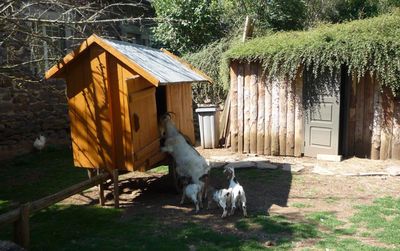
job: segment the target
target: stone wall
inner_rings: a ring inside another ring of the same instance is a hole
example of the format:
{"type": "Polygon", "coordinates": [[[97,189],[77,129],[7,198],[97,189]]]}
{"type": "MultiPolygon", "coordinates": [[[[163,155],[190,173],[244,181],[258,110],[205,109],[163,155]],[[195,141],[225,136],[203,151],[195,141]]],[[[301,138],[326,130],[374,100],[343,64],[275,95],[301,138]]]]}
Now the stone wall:
{"type": "Polygon", "coordinates": [[[33,143],[35,139],[39,134],[43,134],[47,139],[47,145],[58,144],[70,144],[69,123],[67,109],[67,102],[65,94],[65,81],[48,81],[40,83],[20,83],[16,81],[0,80],[0,159],[9,158],[21,154],[29,152],[33,150],[33,143]]]}

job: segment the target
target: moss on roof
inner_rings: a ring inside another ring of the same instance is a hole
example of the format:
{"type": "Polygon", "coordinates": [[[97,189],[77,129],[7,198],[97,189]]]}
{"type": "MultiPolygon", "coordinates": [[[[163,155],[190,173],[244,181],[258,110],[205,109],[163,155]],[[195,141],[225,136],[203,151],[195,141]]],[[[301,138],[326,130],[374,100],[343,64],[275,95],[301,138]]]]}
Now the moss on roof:
{"type": "Polygon", "coordinates": [[[400,92],[400,9],[392,13],[369,19],[355,21],[342,24],[324,25],[308,31],[294,32],[282,32],[269,36],[257,38],[241,44],[237,44],[227,51],[225,56],[228,60],[259,61],[263,63],[268,75],[273,76],[285,76],[294,77],[299,66],[303,65],[317,74],[322,71],[328,69],[332,72],[335,68],[338,69],[343,63],[349,67],[349,71],[359,77],[368,72],[375,73],[382,84],[390,87],[395,94],[400,92]]]}

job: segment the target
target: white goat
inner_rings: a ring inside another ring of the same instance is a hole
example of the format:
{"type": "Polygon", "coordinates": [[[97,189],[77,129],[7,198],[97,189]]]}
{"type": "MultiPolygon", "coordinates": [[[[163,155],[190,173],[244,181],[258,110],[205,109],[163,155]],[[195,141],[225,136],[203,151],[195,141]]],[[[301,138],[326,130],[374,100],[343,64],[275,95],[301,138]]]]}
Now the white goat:
{"type": "MultiPolygon", "coordinates": [[[[228,212],[228,208],[231,204],[232,193],[232,189],[218,189],[218,190],[210,186],[207,190],[207,209],[210,209],[212,202],[214,202],[223,209],[223,213],[221,217],[224,218],[226,217],[228,212]]],[[[201,176],[200,180],[203,181],[208,178],[208,174],[201,176]]]]}
{"type": "Polygon", "coordinates": [[[165,141],[164,145],[161,149],[162,151],[170,153],[174,159],[176,163],[176,170],[178,175],[182,177],[191,177],[193,182],[194,183],[203,185],[203,182],[199,180],[203,175],[208,173],[210,169],[206,161],[185,139],[175,126],[172,121],[170,115],[166,114],[168,115],[164,115],[160,122],[160,126],[161,134],[165,137],[165,141]]]}
{"type": "Polygon", "coordinates": [[[196,213],[198,213],[201,206],[202,207],[203,207],[201,195],[202,190],[202,186],[203,185],[199,184],[192,183],[192,179],[189,177],[182,177],[183,188],[182,197],[180,202],[181,206],[183,204],[186,197],[190,198],[195,205],[196,209],[196,213]]]}
{"type": "Polygon", "coordinates": [[[244,217],[247,217],[246,203],[246,199],[244,190],[242,186],[240,185],[236,179],[234,170],[232,167],[229,167],[225,168],[224,172],[227,176],[229,180],[229,188],[232,189],[232,198],[231,211],[230,215],[233,215],[237,206],[239,206],[242,208],[244,217]]]}

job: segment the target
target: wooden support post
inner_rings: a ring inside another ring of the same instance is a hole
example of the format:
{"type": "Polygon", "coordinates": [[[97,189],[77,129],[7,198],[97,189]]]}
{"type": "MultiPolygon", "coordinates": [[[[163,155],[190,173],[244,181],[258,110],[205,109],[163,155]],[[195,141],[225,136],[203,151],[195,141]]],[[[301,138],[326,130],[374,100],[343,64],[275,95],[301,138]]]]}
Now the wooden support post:
{"type": "Polygon", "coordinates": [[[14,224],[14,238],[16,243],[26,249],[30,248],[29,247],[30,238],[29,223],[30,207],[30,203],[27,203],[20,206],[20,214],[19,218],[14,224]]]}
{"type": "Polygon", "coordinates": [[[380,159],[383,160],[389,159],[391,156],[391,144],[393,128],[393,117],[394,105],[392,91],[388,87],[384,87],[383,89],[382,98],[382,104],[383,112],[382,119],[381,138],[380,159]]]}
{"type": "MultiPolygon", "coordinates": [[[[102,181],[98,186],[99,196],[99,204],[102,206],[104,206],[105,202],[104,191],[104,185],[102,181]]],[[[89,179],[90,179],[100,174],[100,169],[98,168],[96,169],[87,169],[89,179]]]]}
{"type": "Polygon", "coordinates": [[[230,70],[231,86],[231,110],[230,108],[231,120],[230,126],[231,134],[231,150],[234,152],[238,151],[237,150],[238,138],[238,125],[237,121],[238,109],[237,95],[238,89],[237,66],[237,62],[232,62],[230,70]]]}
{"type": "Polygon", "coordinates": [[[259,68],[260,66],[258,73],[258,100],[257,131],[257,153],[258,155],[262,155],[264,154],[264,150],[265,124],[265,81],[263,80],[262,73],[262,69],[260,65],[259,68]]]}
{"type": "Polygon", "coordinates": [[[287,125],[287,80],[283,78],[280,82],[279,97],[279,152],[281,156],[285,156],[286,154],[286,145],[287,125]]]}
{"type": "Polygon", "coordinates": [[[381,136],[381,120],[382,114],[381,99],[381,95],[378,81],[374,81],[374,109],[373,126],[372,130],[371,151],[371,159],[376,160],[380,158],[381,136]]]}
{"type": "Polygon", "coordinates": [[[114,206],[115,208],[119,208],[119,184],[118,177],[119,173],[118,169],[114,169],[112,172],[114,188],[114,206]]]}
{"type": "Polygon", "coordinates": [[[355,138],[356,116],[356,108],[357,92],[356,94],[357,88],[357,78],[354,76],[352,76],[349,81],[349,85],[352,85],[348,88],[350,89],[349,106],[348,131],[347,136],[348,134],[347,143],[347,151],[345,154],[348,156],[354,156],[355,154],[355,138]]]}
{"type": "Polygon", "coordinates": [[[295,143],[294,156],[299,157],[301,156],[303,149],[302,151],[304,144],[304,119],[303,110],[304,112],[303,103],[303,68],[301,67],[298,72],[296,77],[295,90],[295,143]]]}
{"type": "Polygon", "coordinates": [[[265,90],[265,124],[264,153],[266,155],[271,155],[271,118],[272,98],[272,83],[269,79],[265,78],[264,80],[265,90]]]}
{"type": "Polygon", "coordinates": [[[400,160],[400,100],[399,98],[395,101],[394,106],[393,125],[392,147],[392,151],[391,158],[393,159],[400,160]]]}
{"type": "MultiPolygon", "coordinates": [[[[361,78],[359,82],[356,84],[357,88],[356,93],[357,93],[356,108],[356,115],[355,136],[355,143],[354,147],[355,151],[355,155],[359,157],[365,157],[369,153],[364,153],[363,150],[363,130],[364,124],[363,126],[364,120],[364,81],[365,83],[364,78],[361,78]]],[[[357,81],[357,79],[355,76],[355,80],[357,81]]]]}
{"type": "Polygon", "coordinates": [[[250,153],[252,154],[256,154],[257,152],[257,129],[258,101],[257,103],[258,97],[258,65],[252,62],[251,67],[250,89],[250,135],[249,139],[250,145],[250,153]]]}
{"type": "Polygon", "coordinates": [[[250,151],[250,99],[250,90],[251,74],[250,65],[248,62],[245,66],[245,71],[244,69],[245,76],[244,97],[244,108],[244,123],[243,121],[244,127],[243,153],[249,153],[250,151]]]}
{"type": "Polygon", "coordinates": [[[271,155],[277,156],[280,152],[279,151],[279,102],[280,83],[275,77],[272,82],[272,98],[271,119],[271,155]]]}
{"type": "Polygon", "coordinates": [[[243,64],[239,64],[238,69],[238,92],[237,96],[238,100],[238,118],[237,116],[238,124],[238,153],[243,153],[243,149],[244,125],[244,83],[245,80],[244,75],[244,69],[243,64]]]}
{"type": "Polygon", "coordinates": [[[374,103],[374,81],[370,74],[366,72],[366,74],[363,79],[364,79],[364,115],[363,130],[362,135],[363,139],[362,141],[363,149],[362,151],[366,157],[369,157],[371,149],[372,124],[373,122],[374,111],[373,107],[374,103]]]}
{"type": "MultiPolygon", "coordinates": [[[[102,206],[106,205],[105,204],[104,187],[104,182],[102,182],[98,185],[99,197],[99,204],[102,206]]],[[[100,175],[101,171],[101,170],[99,167],[97,170],[97,175],[100,175]]]]}
{"type": "Polygon", "coordinates": [[[295,138],[295,90],[294,92],[295,84],[294,86],[295,80],[290,80],[292,81],[288,82],[287,89],[287,129],[286,140],[286,155],[289,156],[294,156],[295,138]]]}

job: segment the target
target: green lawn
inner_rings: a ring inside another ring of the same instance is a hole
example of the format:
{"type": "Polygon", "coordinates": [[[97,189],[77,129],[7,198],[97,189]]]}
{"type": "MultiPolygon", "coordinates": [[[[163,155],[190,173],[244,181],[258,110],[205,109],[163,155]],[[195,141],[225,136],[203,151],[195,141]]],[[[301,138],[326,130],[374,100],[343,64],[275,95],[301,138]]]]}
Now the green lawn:
{"type": "MultiPolygon", "coordinates": [[[[124,209],[103,208],[98,206],[55,205],[32,216],[30,221],[31,235],[31,250],[184,250],[273,250],[291,250],[295,248],[302,250],[400,250],[400,200],[392,197],[384,197],[375,199],[372,205],[357,205],[354,215],[346,219],[338,219],[335,213],[315,210],[293,221],[283,215],[275,215],[267,216],[262,213],[253,212],[247,219],[239,217],[231,221],[234,232],[227,233],[215,230],[194,217],[189,216],[178,224],[170,222],[163,216],[144,211],[131,217],[124,214],[124,209]],[[267,247],[264,240],[272,240],[272,247],[267,247]],[[374,239],[376,243],[365,242],[362,238],[374,239]]],[[[19,202],[30,201],[55,192],[86,178],[86,172],[72,166],[71,150],[64,148],[50,148],[43,152],[21,156],[1,163],[0,176],[0,209],[4,211],[19,202]]],[[[249,170],[238,170],[241,180],[250,180],[263,185],[270,183],[276,184],[287,175],[280,170],[270,170],[266,171],[251,169],[249,170]]],[[[0,230],[0,239],[12,239],[12,230],[11,225],[0,230]]],[[[289,205],[296,208],[313,208],[310,204],[298,202],[289,205]]],[[[158,173],[165,173],[168,169],[164,166],[151,170],[158,173]]],[[[332,203],[340,203],[340,198],[333,198],[332,203]]],[[[212,170],[217,174],[221,170],[212,170]]]]}
{"type": "Polygon", "coordinates": [[[13,159],[1,162],[0,163],[0,212],[3,212],[11,207],[13,207],[19,203],[35,200],[54,193],[83,180],[87,178],[87,174],[85,170],[73,167],[72,153],[70,149],[65,147],[47,147],[44,151],[23,155],[13,159]]]}

